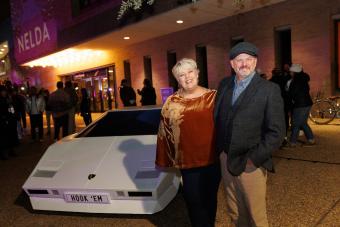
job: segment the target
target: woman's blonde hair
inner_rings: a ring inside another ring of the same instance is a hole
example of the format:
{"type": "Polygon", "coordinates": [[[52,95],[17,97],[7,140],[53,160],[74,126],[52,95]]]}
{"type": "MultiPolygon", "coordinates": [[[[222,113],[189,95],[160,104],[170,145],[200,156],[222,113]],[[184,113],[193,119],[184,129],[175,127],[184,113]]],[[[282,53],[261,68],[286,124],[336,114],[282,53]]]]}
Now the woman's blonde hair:
{"type": "Polygon", "coordinates": [[[180,75],[184,70],[189,69],[197,69],[197,62],[192,59],[186,58],[184,58],[180,60],[173,66],[172,71],[173,75],[176,77],[180,75]]]}

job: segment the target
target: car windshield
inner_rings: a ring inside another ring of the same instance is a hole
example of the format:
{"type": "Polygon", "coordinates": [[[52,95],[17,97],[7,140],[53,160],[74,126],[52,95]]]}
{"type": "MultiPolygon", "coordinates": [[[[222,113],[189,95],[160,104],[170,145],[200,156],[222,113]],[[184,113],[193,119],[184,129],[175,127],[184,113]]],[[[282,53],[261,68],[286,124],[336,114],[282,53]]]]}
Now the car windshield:
{"type": "Polygon", "coordinates": [[[102,118],[82,131],[77,137],[94,137],[117,136],[142,135],[156,135],[158,131],[158,128],[160,120],[160,109],[149,109],[147,110],[139,110],[117,111],[108,112],[102,118]]]}

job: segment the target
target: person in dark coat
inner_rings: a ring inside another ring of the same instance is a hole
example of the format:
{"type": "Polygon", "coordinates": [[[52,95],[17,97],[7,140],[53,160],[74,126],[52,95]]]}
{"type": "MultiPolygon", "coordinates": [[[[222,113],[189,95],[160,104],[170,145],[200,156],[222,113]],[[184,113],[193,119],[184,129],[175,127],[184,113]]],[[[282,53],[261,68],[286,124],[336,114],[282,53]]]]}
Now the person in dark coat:
{"type": "Polygon", "coordinates": [[[274,68],[272,71],[272,78],[269,80],[277,84],[280,88],[281,94],[284,104],[284,111],[286,130],[286,134],[285,139],[282,145],[286,145],[288,142],[288,137],[287,139],[288,131],[288,130],[290,126],[290,122],[289,117],[291,110],[292,106],[290,97],[289,96],[288,92],[286,89],[287,82],[291,79],[291,75],[286,73],[282,71],[278,68],[274,68]]]}
{"type": "Polygon", "coordinates": [[[314,145],[315,143],[313,132],[308,124],[308,118],[311,107],[313,104],[309,91],[310,90],[309,83],[310,78],[307,73],[303,72],[301,64],[293,64],[290,68],[292,75],[292,80],[290,84],[288,92],[291,99],[292,105],[292,121],[290,143],[290,147],[294,147],[297,145],[297,141],[299,134],[300,129],[302,129],[304,133],[307,140],[307,145],[314,145]]]}
{"type": "Polygon", "coordinates": [[[50,106],[48,105],[50,93],[48,89],[44,89],[42,92],[42,95],[45,101],[45,112],[47,128],[47,135],[50,135],[51,133],[51,116],[52,114],[50,106]]]}
{"type": "Polygon", "coordinates": [[[141,95],[141,102],[142,106],[149,105],[155,105],[156,103],[156,95],[154,87],[152,85],[150,80],[146,78],[145,78],[143,82],[143,86],[142,90],[137,89],[138,94],[141,95]]]}
{"type": "Polygon", "coordinates": [[[26,97],[23,95],[19,93],[19,90],[17,86],[14,86],[12,93],[12,99],[15,111],[17,116],[17,120],[18,120],[20,124],[22,121],[22,128],[25,129],[26,129],[27,125],[26,118],[26,97]]]}
{"type": "Polygon", "coordinates": [[[66,81],[64,91],[69,95],[71,103],[71,108],[69,109],[68,118],[68,133],[70,134],[75,133],[76,129],[76,125],[75,118],[76,109],[78,102],[78,96],[74,87],[71,81],[66,81]]]}
{"type": "Polygon", "coordinates": [[[59,140],[59,136],[60,128],[62,128],[62,133],[63,137],[69,135],[69,129],[68,125],[69,119],[68,114],[71,107],[72,109],[72,105],[70,97],[64,90],[63,87],[64,85],[62,81],[58,81],[57,84],[57,90],[51,93],[49,97],[48,104],[51,110],[54,123],[54,138],[55,140],[59,140]]]}
{"type": "Polygon", "coordinates": [[[131,86],[128,85],[128,83],[127,79],[123,79],[121,82],[121,85],[119,89],[120,97],[122,101],[124,106],[136,106],[136,94],[134,90],[131,86]]]}
{"type": "Polygon", "coordinates": [[[84,122],[86,126],[90,124],[92,121],[90,105],[90,100],[88,96],[88,94],[86,88],[82,88],[81,91],[81,98],[80,109],[80,113],[83,118],[84,122]]]}
{"type": "Polygon", "coordinates": [[[1,127],[0,134],[0,158],[4,160],[8,159],[9,155],[15,156],[16,154],[14,148],[19,142],[17,130],[17,119],[15,113],[14,107],[10,98],[7,91],[6,86],[0,85],[0,129],[1,127]]]}

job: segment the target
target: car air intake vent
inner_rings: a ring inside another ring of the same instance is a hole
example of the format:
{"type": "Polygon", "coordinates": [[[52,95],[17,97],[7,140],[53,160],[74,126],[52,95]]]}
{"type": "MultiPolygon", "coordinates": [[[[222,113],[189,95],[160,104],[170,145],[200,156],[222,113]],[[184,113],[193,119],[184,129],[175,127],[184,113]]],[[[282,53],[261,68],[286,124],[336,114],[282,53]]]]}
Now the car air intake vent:
{"type": "Polygon", "coordinates": [[[148,191],[141,192],[135,191],[137,192],[131,192],[129,191],[128,193],[129,197],[152,197],[152,192],[146,192],[148,191]]]}
{"type": "Polygon", "coordinates": [[[34,189],[28,189],[28,193],[31,194],[48,194],[50,193],[46,190],[34,189]]]}
{"type": "Polygon", "coordinates": [[[135,177],[135,179],[143,179],[158,178],[160,173],[159,171],[155,170],[149,170],[147,171],[138,171],[135,177]]]}
{"type": "Polygon", "coordinates": [[[40,170],[38,170],[34,173],[33,177],[38,177],[49,178],[53,178],[54,176],[57,172],[57,171],[40,170]]]}

